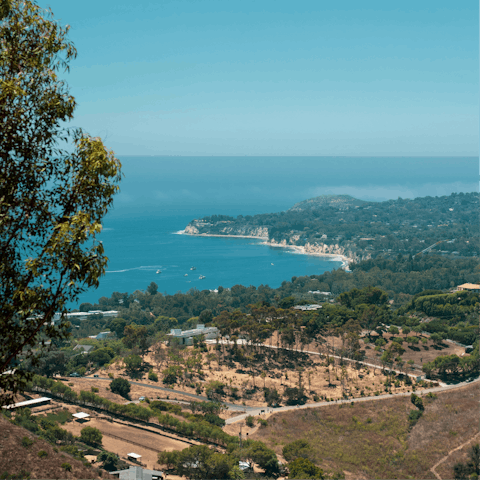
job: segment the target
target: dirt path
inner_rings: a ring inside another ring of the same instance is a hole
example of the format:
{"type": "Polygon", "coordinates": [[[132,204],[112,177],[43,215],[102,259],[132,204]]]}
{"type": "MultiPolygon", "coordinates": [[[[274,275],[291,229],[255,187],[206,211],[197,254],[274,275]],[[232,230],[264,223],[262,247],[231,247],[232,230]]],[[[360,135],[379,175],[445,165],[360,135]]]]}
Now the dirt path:
{"type": "Polygon", "coordinates": [[[479,432],[467,441],[461,445],[452,450],[431,468],[430,471],[436,476],[438,480],[442,480],[441,476],[436,472],[436,468],[445,461],[447,460],[450,455],[456,451],[461,449],[466,446],[475,439],[475,438],[480,437],[480,432],[479,432]]]}

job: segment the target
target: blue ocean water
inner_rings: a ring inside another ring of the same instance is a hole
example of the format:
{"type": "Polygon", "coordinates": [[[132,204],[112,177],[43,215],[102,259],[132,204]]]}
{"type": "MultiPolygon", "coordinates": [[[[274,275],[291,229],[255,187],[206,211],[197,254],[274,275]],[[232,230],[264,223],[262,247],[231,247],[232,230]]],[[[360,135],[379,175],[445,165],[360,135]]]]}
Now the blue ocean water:
{"type": "Polygon", "coordinates": [[[107,273],[101,281],[99,289],[83,294],[80,301],[93,303],[103,296],[110,297],[113,291],[133,293],[136,289],[145,290],[151,282],[155,282],[162,293],[173,294],[180,291],[185,292],[193,288],[200,290],[217,288],[218,286],[229,287],[237,284],[258,286],[262,284],[276,287],[293,276],[318,274],[341,266],[341,262],[327,260],[323,258],[297,254],[288,249],[261,245],[261,240],[240,238],[197,237],[177,234],[191,220],[191,216],[176,216],[174,217],[143,217],[126,219],[116,218],[106,221],[104,230],[100,238],[104,243],[109,261],[107,273]],[[197,270],[191,271],[192,265],[197,270]],[[199,279],[201,274],[206,279],[199,279]]]}
{"type": "Polygon", "coordinates": [[[114,207],[104,219],[104,229],[99,239],[103,241],[109,261],[106,275],[101,279],[99,288],[83,293],[73,308],[84,302],[96,303],[101,296],[110,296],[114,291],[131,293],[137,290],[145,290],[152,280],[162,293],[186,292],[193,288],[201,290],[236,285],[268,285],[273,288],[294,276],[318,274],[340,267],[342,263],[323,258],[297,254],[291,250],[262,245],[260,240],[236,238],[194,237],[178,234],[192,219],[214,214],[249,215],[286,210],[297,202],[323,194],[348,194],[365,200],[378,201],[399,197],[410,198],[421,196],[448,195],[453,192],[478,191],[478,158],[432,158],[262,157],[120,157],[124,176],[119,194],[115,198],[114,207]],[[207,277],[200,281],[199,275],[207,277]]]}

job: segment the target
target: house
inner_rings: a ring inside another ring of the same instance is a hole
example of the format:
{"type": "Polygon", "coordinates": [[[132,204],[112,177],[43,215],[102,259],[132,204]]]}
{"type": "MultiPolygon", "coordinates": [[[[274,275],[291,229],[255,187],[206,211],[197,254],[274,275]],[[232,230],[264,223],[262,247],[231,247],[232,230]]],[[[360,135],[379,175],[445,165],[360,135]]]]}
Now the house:
{"type": "Polygon", "coordinates": [[[164,478],[164,473],[161,471],[151,470],[136,466],[130,466],[129,469],[117,471],[109,472],[112,475],[123,480],[159,480],[164,478]]]}
{"type": "Polygon", "coordinates": [[[476,284],[467,283],[457,286],[456,291],[468,291],[478,293],[480,292],[480,285],[476,284]]]}
{"type": "Polygon", "coordinates": [[[193,337],[202,337],[202,335],[204,339],[213,339],[218,337],[219,332],[217,327],[207,327],[203,324],[197,324],[196,329],[189,330],[183,331],[180,329],[171,329],[171,333],[167,335],[171,337],[171,338],[178,339],[180,345],[193,345],[193,337]]]}
{"type": "Polygon", "coordinates": [[[92,345],[84,345],[78,344],[72,349],[78,351],[78,350],[82,351],[79,353],[87,354],[95,347],[92,345]]]}
{"type": "Polygon", "coordinates": [[[308,305],[298,305],[292,308],[296,310],[309,311],[314,311],[322,308],[322,306],[317,304],[310,304],[308,305]]]}

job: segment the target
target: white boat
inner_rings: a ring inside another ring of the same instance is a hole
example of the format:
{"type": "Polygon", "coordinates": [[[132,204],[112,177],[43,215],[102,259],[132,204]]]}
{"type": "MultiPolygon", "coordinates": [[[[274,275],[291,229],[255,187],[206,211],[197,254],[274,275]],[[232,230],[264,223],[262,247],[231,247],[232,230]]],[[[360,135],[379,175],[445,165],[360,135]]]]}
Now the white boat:
{"type": "Polygon", "coordinates": [[[271,263],[272,266],[274,266],[274,263],[271,263]]]}
{"type": "Polygon", "coordinates": [[[162,273],[161,270],[157,270],[156,273],[157,274],[161,274],[162,273]]]}
{"type": "Polygon", "coordinates": [[[187,277],[188,275],[189,274],[184,274],[184,277],[187,277]]]}
{"type": "Polygon", "coordinates": [[[192,271],[196,270],[196,267],[193,266],[189,269],[192,271]]]}
{"type": "Polygon", "coordinates": [[[203,275],[200,275],[199,278],[200,279],[204,279],[207,278],[203,275]]]}

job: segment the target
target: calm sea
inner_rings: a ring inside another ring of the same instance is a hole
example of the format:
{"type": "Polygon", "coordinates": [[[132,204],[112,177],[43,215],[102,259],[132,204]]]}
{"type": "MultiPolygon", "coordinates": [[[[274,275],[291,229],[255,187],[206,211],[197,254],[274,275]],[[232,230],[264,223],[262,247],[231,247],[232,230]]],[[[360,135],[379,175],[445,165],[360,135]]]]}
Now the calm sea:
{"type": "Polygon", "coordinates": [[[101,236],[109,261],[108,270],[97,289],[84,293],[76,306],[83,302],[95,303],[102,296],[109,297],[114,291],[131,293],[136,290],[145,290],[151,282],[157,283],[160,291],[170,294],[195,288],[200,290],[237,285],[268,285],[274,288],[294,276],[318,274],[340,267],[341,262],[297,254],[290,250],[261,245],[259,240],[234,238],[194,237],[176,234],[192,219],[214,214],[249,215],[286,210],[295,203],[322,194],[348,194],[366,200],[379,201],[397,197],[408,198],[430,195],[447,195],[453,192],[478,191],[478,158],[427,158],[243,157],[121,157],[124,175],[114,208],[105,219],[101,236]]]}

